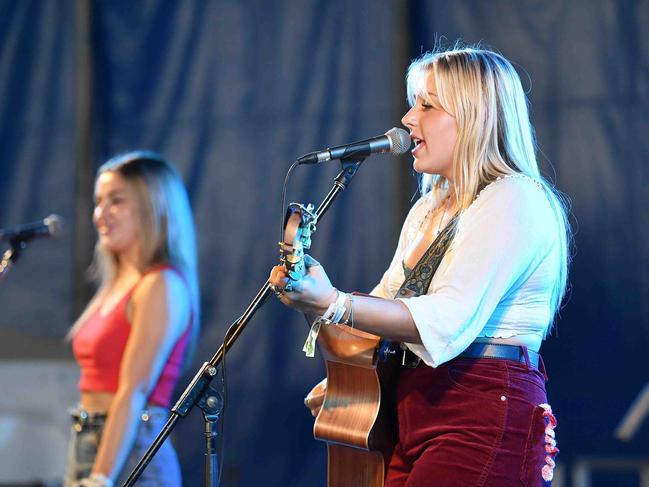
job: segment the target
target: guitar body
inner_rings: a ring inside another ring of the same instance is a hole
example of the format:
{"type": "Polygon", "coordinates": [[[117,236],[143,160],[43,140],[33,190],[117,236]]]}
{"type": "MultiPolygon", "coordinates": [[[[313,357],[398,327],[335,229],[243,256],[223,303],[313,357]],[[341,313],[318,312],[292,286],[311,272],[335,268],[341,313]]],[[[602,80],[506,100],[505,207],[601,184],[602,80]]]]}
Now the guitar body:
{"type": "MultiPolygon", "coordinates": [[[[378,361],[380,337],[343,325],[322,325],[317,336],[318,347],[325,359],[327,371],[327,388],[323,405],[314,424],[314,438],[327,442],[328,454],[328,487],[383,487],[387,466],[396,442],[396,384],[399,366],[378,361]]],[[[311,205],[305,206],[293,203],[287,209],[283,239],[280,243],[281,260],[291,281],[298,281],[305,275],[304,250],[309,248],[317,220],[311,205]]],[[[309,343],[305,351],[311,351],[313,344],[309,343]]]]}
{"type": "Polygon", "coordinates": [[[314,438],[327,442],[328,452],[328,487],[383,487],[388,462],[396,441],[396,381],[398,370],[377,361],[380,337],[342,325],[321,326],[318,336],[319,349],[325,358],[327,373],[327,389],[323,406],[314,424],[314,438]]]}
{"type": "MultiPolygon", "coordinates": [[[[317,336],[318,347],[324,357],[327,370],[327,388],[323,404],[314,425],[314,438],[327,442],[328,452],[328,487],[383,487],[388,464],[397,440],[396,387],[400,367],[393,361],[379,362],[380,337],[343,325],[325,324],[320,326],[317,336]]],[[[305,276],[304,249],[309,249],[321,207],[314,214],[311,207],[292,203],[286,213],[283,240],[280,244],[281,260],[285,267],[289,282],[298,281],[305,276]]],[[[399,297],[411,297],[425,293],[454,235],[458,217],[457,212],[431,244],[398,291],[399,297]]],[[[312,328],[304,350],[311,357],[314,350],[312,328]]],[[[349,315],[353,324],[352,310],[349,315]]]]}

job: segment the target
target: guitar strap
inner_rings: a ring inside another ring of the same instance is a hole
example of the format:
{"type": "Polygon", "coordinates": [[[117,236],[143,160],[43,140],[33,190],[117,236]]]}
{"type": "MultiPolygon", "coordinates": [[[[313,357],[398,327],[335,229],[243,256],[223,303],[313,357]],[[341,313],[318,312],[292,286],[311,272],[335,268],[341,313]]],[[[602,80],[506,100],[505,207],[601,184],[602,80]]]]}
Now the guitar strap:
{"type": "Polygon", "coordinates": [[[426,294],[430,285],[431,281],[451,243],[455,234],[459,213],[456,213],[438,235],[411,271],[407,274],[405,279],[394,298],[406,298],[418,296],[426,294]]]}
{"type": "MultiPolygon", "coordinates": [[[[421,359],[413,354],[406,348],[405,344],[381,339],[378,352],[379,360],[377,367],[381,384],[382,410],[383,426],[385,431],[392,431],[388,435],[397,435],[394,430],[390,430],[389,425],[397,425],[396,407],[397,401],[396,394],[397,382],[402,370],[402,366],[415,367],[420,363],[421,359]]],[[[408,272],[404,281],[394,297],[408,298],[426,294],[434,275],[437,270],[453,239],[460,213],[456,213],[434,240],[412,270],[408,272]]],[[[396,443],[396,436],[392,440],[396,443]]]]}
{"type": "MultiPolygon", "coordinates": [[[[438,268],[454,237],[459,216],[457,212],[434,240],[412,270],[408,272],[404,281],[397,292],[394,298],[409,298],[426,294],[434,275],[438,268]]],[[[390,357],[401,356],[400,364],[410,367],[416,367],[421,359],[411,353],[407,354],[408,350],[405,344],[386,340],[382,340],[379,346],[379,355],[380,361],[386,364],[390,361],[390,357]]],[[[382,374],[387,377],[391,373],[393,383],[398,372],[388,372],[385,364],[382,374]]]]}

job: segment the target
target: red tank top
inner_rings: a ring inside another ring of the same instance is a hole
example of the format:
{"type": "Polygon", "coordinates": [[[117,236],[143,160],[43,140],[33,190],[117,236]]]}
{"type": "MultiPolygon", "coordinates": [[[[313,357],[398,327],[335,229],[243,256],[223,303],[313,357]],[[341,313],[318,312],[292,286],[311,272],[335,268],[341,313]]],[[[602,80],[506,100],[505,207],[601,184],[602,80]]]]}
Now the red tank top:
{"type": "MultiPolygon", "coordinates": [[[[89,316],[85,323],[75,335],[72,342],[73,352],[81,370],[80,380],[78,384],[79,390],[85,392],[104,392],[115,393],[118,387],[120,366],[131,329],[126,312],[127,304],[140,281],[137,282],[120,300],[111,311],[104,315],[101,311],[101,306],[89,316]]],[[[169,406],[173,392],[179,377],[193,322],[193,310],[189,322],[184,332],[175,344],[158,380],[149,397],[148,402],[165,407],[169,406]]],[[[173,267],[154,268],[155,271],[169,269],[175,271],[184,281],[184,277],[173,267]]]]}

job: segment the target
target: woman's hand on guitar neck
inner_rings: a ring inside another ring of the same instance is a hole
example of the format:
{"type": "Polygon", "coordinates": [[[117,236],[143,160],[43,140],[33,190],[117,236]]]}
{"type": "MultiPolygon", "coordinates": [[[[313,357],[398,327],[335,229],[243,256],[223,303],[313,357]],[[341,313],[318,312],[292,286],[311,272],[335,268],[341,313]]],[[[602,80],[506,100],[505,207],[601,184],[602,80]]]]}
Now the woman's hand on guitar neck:
{"type": "Polygon", "coordinates": [[[278,298],[286,305],[303,312],[322,315],[331,303],[335,301],[337,296],[337,291],[332,285],[326,273],[321,265],[309,255],[305,255],[305,266],[308,273],[298,281],[290,280],[285,267],[280,265],[273,267],[270,275],[269,282],[278,293],[278,298]],[[291,291],[285,291],[286,286],[289,282],[291,291]]]}
{"type": "Polygon", "coordinates": [[[316,418],[322,407],[327,387],[327,378],[325,378],[312,389],[307,395],[304,400],[305,406],[310,409],[311,413],[316,418]]]}

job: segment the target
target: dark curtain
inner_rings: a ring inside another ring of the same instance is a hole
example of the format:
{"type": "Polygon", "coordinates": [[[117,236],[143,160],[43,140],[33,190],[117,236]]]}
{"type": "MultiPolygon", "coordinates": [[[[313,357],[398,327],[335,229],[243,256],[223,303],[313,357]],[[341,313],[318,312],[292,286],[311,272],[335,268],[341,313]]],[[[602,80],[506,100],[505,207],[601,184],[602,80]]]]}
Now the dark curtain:
{"type": "MultiPolygon", "coordinates": [[[[0,351],[5,358],[72,359],[69,345],[62,340],[77,311],[74,304],[83,275],[74,264],[90,257],[73,242],[95,239],[86,222],[75,221],[80,189],[74,186],[79,167],[94,172],[96,164],[116,153],[141,147],[158,151],[174,162],[184,175],[193,205],[199,244],[204,327],[195,367],[217,350],[227,328],[242,312],[265,281],[278,256],[281,186],[291,161],[309,151],[381,134],[399,123],[405,108],[404,73],[410,59],[439,43],[450,45],[457,39],[493,46],[517,64],[530,98],[543,170],[571,199],[575,237],[570,292],[553,335],[542,348],[551,380],[548,386],[559,421],[560,461],[567,464],[582,455],[646,455],[647,426],[630,445],[612,439],[612,430],[648,376],[638,349],[649,337],[649,238],[647,210],[649,102],[649,7],[647,2],[567,1],[540,2],[344,1],[94,1],[87,17],[75,18],[75,4],[70,1],[0,1],[0,226],[7,227],[57,212],[66,219],[66,232],[59,241],[32,243],[0,288],[0,351]],[[77,33],[79,21],[91,29],[92,108],[91,155],[78,161],[77,91],[77,33]]],[[[225,416],[225,485],[325,485],[325,447],[311,438],[312,419],[301,404],[305,393],[325,374],[320,356],[309,360],[300,352],[308,329],[303,318],[272,300],[257,314],[227,357],[228,407],[225,416]]],[[[407,157],[372,156],[318,226],[311,253],[324,264],[332,281],[344,290],[369,291],[387,267],[416,182],[407,157]]],[[[202,485],[203,421],[196,410],[176,431],[175,440],[187,485],[202,485]]],[[[297,169],[289,187],[289,201],[320,203],[340,167],[332,164],[297,169]]]]}

